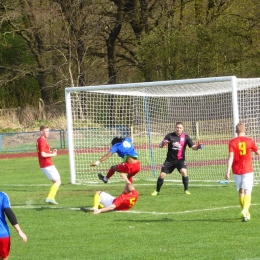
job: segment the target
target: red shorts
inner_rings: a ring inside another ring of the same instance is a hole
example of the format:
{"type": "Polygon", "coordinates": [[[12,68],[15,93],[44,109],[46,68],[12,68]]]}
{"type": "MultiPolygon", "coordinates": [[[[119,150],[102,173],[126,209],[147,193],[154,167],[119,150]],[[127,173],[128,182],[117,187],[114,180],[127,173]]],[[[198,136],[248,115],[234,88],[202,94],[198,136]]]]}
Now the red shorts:
{"type": "Polygon", "coordinates": [[[9,256],[10,250],[10,237],[6,237],[4,238],[0,238],[0,257],[5,258],[9,256]]]}
{"type": "Polygon", "coordinates": [[[139,161],[135,163],[127,163],[125,162],[118,165],[116,165],[116,170],[117,172],[126,173],[130,175],[130,176],[134,176],[136,174],[140,171],[140,163],[139,161]]]}

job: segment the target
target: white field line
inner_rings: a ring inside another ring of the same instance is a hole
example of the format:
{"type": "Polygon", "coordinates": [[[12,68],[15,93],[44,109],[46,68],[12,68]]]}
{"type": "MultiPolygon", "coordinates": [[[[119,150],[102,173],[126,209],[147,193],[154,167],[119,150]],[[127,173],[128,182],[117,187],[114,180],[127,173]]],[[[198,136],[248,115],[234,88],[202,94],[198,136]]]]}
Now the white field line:
{"type": "MultiPolygon", "coordinates": [[[[117,211],[114,213],[124,213],[141,214],[160,215],[168,215],[185,214],[201,212],[213,211],[220,210],[224,210],[232,208],[240,208],[240,206],[223,206],[225,207],[210,208],[193,210],[189,210],[176,212],[162,212],[150,211],[152,212],[146,211],[137,211],[133,210],[125,211],[117,211]]],[[[12,206],[12,208],[21,209],[47,209],[60,210],[58,209],[67,210],[71,210],[76,211],[80,210],[80,208],[70,207],[49,206],[38,206],[26,205],[23,205],[19,206],[12,206]]],[[[259,206],[260,204],[251,204],[251,206],[259,206]]]]}
{"type": "MultiPolygon", "coordinates": [[[[51,184],[49,183],[47,184],[1,184],[1,186],[18,187],[31,187],[38,186],[36,187],[46,186],[50,186],[51,184]]],[[[201,184],[197,184],[191,183],[190,182],[189,187],[213,187],[226,186],[230,184],[221,184],[215,183],[217,184],[207,184],[209,183],[201,184]]],[[[101,186],[105,184],[101,183],[88,183],[86,184],[71,184],[69,185],[86,186],[101,186]]],[[[156,182],[152,183],[137,184],[135,182],[134,185],[135,187],[142,186],[156,186],[156,182]]],[[[164,186],[173,186],[171,185],[178,186],[183,186],[183,184],[181,183],[168,183],[164,182],[164,186]]],[[[122,186],[122,183],[116,183],[112,182],[105,185],[107,186],[104,187],[111,186],[111,187],[118,186],[122,186]]]]}

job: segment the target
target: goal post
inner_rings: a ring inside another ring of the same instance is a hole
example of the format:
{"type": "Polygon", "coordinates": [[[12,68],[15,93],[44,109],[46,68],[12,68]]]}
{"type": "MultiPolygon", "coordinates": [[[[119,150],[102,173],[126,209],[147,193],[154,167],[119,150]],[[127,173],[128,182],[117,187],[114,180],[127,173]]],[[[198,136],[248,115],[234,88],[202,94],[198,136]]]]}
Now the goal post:
{"type": "MultiPolygon", "coordinates": [[[[196,142],[200,139],[205,145],[204,150],[194,151],[186,148],[186,157],[190,179],[196,181],[215,181],[223,179],[225,174],[228,151],[228,141],[235,136],[235,126],[239,121],[244,121],[248,127],[247,135],[255,139],[259,145],[260,121],[260,78],[240,79],[234,76],[205,78],[165,81],[77,87],[70,87],[65,89],[67,124],[67,133],[69,152],[71,183],[83,183],[98,182],[97,173],[105,174],[112,165],[118,164],[121,160],[117,155],[113,155],[107,160],[95,167],[90,167],[91,163],[96,161],[103,155],[108,152],[111,146],[111,140],[116,136],[126,137],[130,136],[140,157],[141,165],[141,171],[135,176],[135,180],[156,180],[166,156],[165,148],[159,148],[159,144],[166,134],[174,131],[175,122],[181,121],[184,125],[184,131],[196,142]]],[[[179,173],[176,171],[167,176],[167,180],[180,180],[179,173]]],[[[254,160],[256,178],[259,178],[260,167],[258,162],[254,160]]],[[[114,174],[110,181],[123,181],[118,174],[114,174]]]]}

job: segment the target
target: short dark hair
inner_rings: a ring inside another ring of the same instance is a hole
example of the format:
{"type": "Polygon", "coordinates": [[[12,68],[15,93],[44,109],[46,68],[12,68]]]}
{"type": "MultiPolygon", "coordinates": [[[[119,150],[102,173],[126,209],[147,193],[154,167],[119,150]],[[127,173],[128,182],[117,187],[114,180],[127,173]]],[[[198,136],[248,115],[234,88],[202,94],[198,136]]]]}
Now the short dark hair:
{"type": "Polygon", "coordinates": [[[113,145],[117,143],[121,143],[122,142],[124,138],[120,137],[114,137],[112,141],[111,142],[112,146],[113,145]]]}

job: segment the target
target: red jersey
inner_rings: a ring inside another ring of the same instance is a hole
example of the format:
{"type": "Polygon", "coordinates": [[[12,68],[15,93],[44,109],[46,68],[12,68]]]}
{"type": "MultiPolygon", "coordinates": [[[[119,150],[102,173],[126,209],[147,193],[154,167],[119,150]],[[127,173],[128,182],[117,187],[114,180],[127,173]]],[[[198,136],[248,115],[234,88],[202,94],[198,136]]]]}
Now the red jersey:
{"type": "Polygon", "coordinates": [[[134,189],[131,193],[127,194],[122,194],[118,196],[118,197],[114,199],[113,203],[116,207],[115,210],[128,210],[135,205],[135,204],[137,200],[139,195],[137,191],[135,190],[134,189]]]}
{"type": "Polygon", "coordinates": [[[244,174],[248,173],[253,172],[252,157],[251,153],[256,151],[257,153],[258,149],[255,143],[252,139],[245,136],[239,136],[229,141],[229,152],[233,152],[234,153],[234,157],[232,167],[232,172],[235,174],[244,174]]]}
{"type": "Polygon", "coordinates": [[[43,157],[41,156],[41,152],[51,153],[50,151],[50,147],[45,138],[44,137],[40,137],[37,139],[36,146],[38,157],[40,168],[44,168],[50,166],[54,165],[53,164],[51,157],[43,157]]]}

